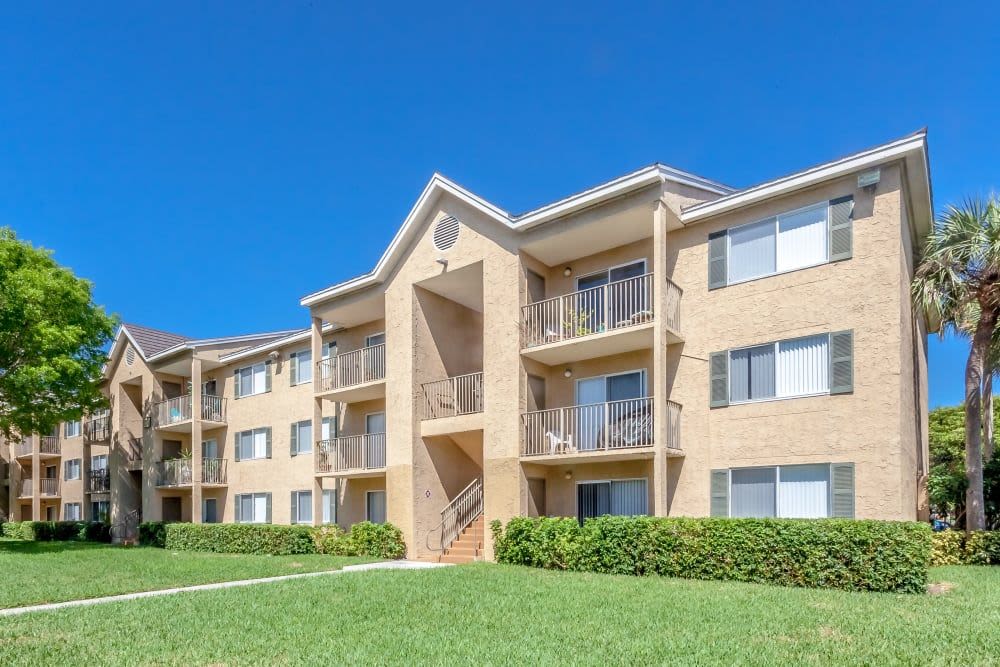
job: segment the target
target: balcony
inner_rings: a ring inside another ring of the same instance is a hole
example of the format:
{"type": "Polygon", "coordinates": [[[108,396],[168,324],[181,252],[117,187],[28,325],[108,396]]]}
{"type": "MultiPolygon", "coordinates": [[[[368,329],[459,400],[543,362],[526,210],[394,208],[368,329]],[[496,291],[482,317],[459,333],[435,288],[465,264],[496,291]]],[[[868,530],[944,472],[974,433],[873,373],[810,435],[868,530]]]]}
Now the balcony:
{"type": "MultiPolygon", "coordinates": [[[[191,432],[193,400],[191,395],[183,395],[157,403],[152,406],[151,414],[154,421],[155,428],[165,431],[180,432],[191,432]]],[[[226,401],[223,397],[208,395],[202,395],[200,421],[204,428],[213,428],[226,424],[226,401]]]]}
{"type": "MultiPolygon", "coordinates": [[[[160,462],[157,466],[156,477],[158,487],[186,488],[193,486],[193,463],[191,459],[175,459],[160,462]]],[[[227,459],[203,458],[202,462],[201,485],[206,486],[227,486],[227,459]]]]}
{"type": "Polygon", "coordinates": [[[476,372],[422,384],[422,391],[424,398],[420,415],[422,436],[431,436],[482,429],[483,395],[483,372],[476,372]]]}
{"type": "Polygon", "coordinates": [[[97,443],[109,441],[111,436],[111,418],[109,414],[103,416],[94,418],[84,422],[83,427],[85,442],[90,443],[97,443]]]}
{"type": "MultiPolygon", "coordinates": [[[[654,309],[654,274],[650,273],[526,305],[522,309],[523,355],[548,365],[554,365],[651,348],[657,319],[654,309]]],[[[669,342],[680,342],[680,305],[682,290],[674,283],[666,278],[666,312],[660,317],[669,342]]]]}
{"type": "Polygon", "coordinates": [[[348,477],[370,477],[384,474],[386,466],[386,433],[372,433],[368,434],[341,437],[318,442],[315,455],[315,471],[317,475],[348,477]]]}
{"type": "MultiPolygon", "coordinates": [[[[59,497],[60,492],[59,487],[59,480],[55,478],[40,478],[39,483],[41,497],[59,497]]],[[[21,482],[20,490],[18,495],[22,498],[31,498],[34,494],[34,489],[33,480],[26,479],[21,482]]]]}
{"type": "MultiPolygon", "coordinates": [[[[530,412],[523,414],[524,433],[521,456],[534,462],[553,464],[585,460],[620,460],[653,457],[655,445],[654,438],[655,400],[651,397],[640,398],[530,412]]],[[[680,446],[680,405],[672,401],[666,401],[667,440],[663,445],[670,456],[683,456],[680,446]]]]}
{"type": "Polygon", "coordinates": [[[86,493],[106,493],[110,492],[111,482],[109,471],[106,469],[98,469],[91,471],[87,479],[86,489],[86,493]]]}
{"type": "Polygon", "coordinates": [[[39,456],[42,458],[60,457],[61,448],[58,436],[37,436],[29,438],[25,438],[15,446],[15,458],[28,458],[32,456],[37,445],[39,456]]]}
{"type": "Polygon", "coordinates": [[[385,396],[386,349],[384,343],[358,349],[323,360],[316,364],[316,378],[317,396],[335,401],[349,403],[369,400],[385,396]]]}
{"type": "Polygon", "coordinates": [[[126,470],[131,471],[141,471],[143,463],[142,443],[141,439],[135,438],[130,438],[128,442],[123,445],[124,463],[126,470]]]}

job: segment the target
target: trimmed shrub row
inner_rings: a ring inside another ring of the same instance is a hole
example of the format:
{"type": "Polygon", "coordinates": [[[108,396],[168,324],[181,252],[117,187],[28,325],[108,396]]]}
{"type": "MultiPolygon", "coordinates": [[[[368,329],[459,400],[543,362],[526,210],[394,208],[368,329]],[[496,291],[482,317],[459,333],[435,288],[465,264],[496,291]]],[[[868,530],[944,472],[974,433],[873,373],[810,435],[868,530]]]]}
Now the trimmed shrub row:
{"type": "Polygon", "coordinates": [[[181,551],[195,551],[265,555],[283,555],[315,553],[348,556],[367,556],[386,559],[395,559],[405,557],[405,544],[400,530],[392,524],[378,524],[363,522],[353,525],[348,533],[336,526],[313,527],[264,524],[207,524],[146,522],[139,525],[139,541],[141,545],[158,547],[181,551]]]}
{"type": "Polygon", "coordinates": [[[78,541],[111,542],[111,532],[109,524],[101,522],[57,521],[23,521],[3,523],[0,529],[3,537],[18,539],[26,541],[78,541]]]}
{"type": "Polygon", "coordinates": [[[963,531],[949,531],[935,532],[932,537],[933,547],[931,559],[931,565],[1000,565],[1000,531],[985,531],[973,532],[967,535],[963,531]]]}
{"type": "Polygon", "coordinates": [[[514,518],[504,528],[497,520],[491,523],[497,562],[552,569],[631,575],[655,575],[700,579],[724,580],[858,591],[924,592],[931,558],[931,531],[928,525],[912,522],[861,521],[842,519],[813,520],[625,517],[606,516],[587,520],[583,526],[571,518],[514,518]]]}

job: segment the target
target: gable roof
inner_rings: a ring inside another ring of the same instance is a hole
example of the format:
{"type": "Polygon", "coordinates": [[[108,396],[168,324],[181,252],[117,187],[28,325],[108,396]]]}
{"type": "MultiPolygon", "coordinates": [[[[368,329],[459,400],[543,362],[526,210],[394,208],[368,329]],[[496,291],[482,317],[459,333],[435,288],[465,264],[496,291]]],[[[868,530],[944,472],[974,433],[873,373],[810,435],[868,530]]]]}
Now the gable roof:
{"type": "Polygon", "coordinates": [[[139,353],[145,358],[152,356],[191,339],[186,336],[155,329],[132,323],[124,323],[121,328],[126,329],[139,353]]]}

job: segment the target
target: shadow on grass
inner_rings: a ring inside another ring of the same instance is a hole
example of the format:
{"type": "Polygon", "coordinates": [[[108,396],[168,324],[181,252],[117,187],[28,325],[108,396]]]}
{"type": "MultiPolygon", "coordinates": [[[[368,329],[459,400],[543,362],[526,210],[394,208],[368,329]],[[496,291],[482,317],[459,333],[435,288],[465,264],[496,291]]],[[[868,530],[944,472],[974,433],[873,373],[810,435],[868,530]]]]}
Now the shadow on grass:
{"type": "Polygon", "coordinates": [[[6,540],[0,540],[0,554],[19,554],[32,555],[78,551],[82,551],[113,548],[110,544],[90,542],[56,541],[43,542],[16,540],[6,540]]]}

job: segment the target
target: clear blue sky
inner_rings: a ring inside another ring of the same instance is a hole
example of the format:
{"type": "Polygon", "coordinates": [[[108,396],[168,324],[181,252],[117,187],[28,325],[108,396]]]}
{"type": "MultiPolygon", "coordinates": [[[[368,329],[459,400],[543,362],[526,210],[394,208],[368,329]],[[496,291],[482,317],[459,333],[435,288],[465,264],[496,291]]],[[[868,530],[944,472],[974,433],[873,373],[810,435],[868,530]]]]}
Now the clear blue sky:
{"type": "MultiPolygon", "coordinates": [[[[55,250],[57,259],[95,282],[97,299],[125,319],[199,337],[308,325],[299,296],[371,268],[434,170],[441,172],[511,211],[521,211],[658,160],[739,187],[929,127],[935,203],[938,209],[968,193],[985,193],[1000,185],[998,10],[952,2],[889,7],[871,3],[722,4],[676,3],[566,3],[473,3],[404,5],[312,2],[260,3],[5,3],[0,12],[0,223],[14,227],[22,237],[55,250]]],[[[964,346],[934,341],[931,356],[931,405],[960,402],[964,346]]]]}

